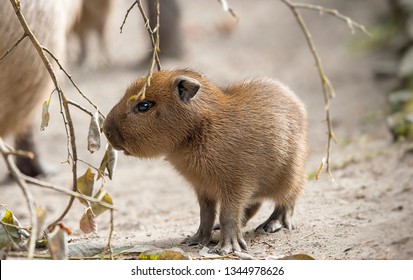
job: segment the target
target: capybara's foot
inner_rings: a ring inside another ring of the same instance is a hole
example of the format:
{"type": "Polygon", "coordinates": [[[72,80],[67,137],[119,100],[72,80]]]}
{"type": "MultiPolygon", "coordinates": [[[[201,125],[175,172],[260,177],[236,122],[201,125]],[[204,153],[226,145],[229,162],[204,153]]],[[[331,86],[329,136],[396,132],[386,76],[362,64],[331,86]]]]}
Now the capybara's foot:
{"type": "Polygon", "coordinates": [[[244,239],[241,232],[237,234],[230,235],[228,236],[224,236],[216,246],[210,250],[209,249],[209,253],[213,253],[221,255],[226,255],[232,252],[239,252],[243,250],[247,250],[247,244],[244,239]]]}
{"type": "Polygon", "coordinates": [[[291,218],[293,213],[293,209],[288,207],[275,207],[274,211],[271,215],[266,221],[256,228],[255,232],[262,232],[273,233],[280,230],[280,229],[285,228],[289,230],[293,230],[293,226],[291,222],[291,218]]]}

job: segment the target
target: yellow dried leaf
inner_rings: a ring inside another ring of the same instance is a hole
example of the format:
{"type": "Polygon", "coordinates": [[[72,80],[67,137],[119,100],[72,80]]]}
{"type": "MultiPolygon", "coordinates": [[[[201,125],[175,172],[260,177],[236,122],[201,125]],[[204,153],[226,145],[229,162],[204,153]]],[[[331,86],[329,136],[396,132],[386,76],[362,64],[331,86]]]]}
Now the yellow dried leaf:
{"type": "Polygon", "coordinates": [[[104,173],[105,175],[105,169],[106,171],[107,169],[109,178],[111,179],[113,178],[113,174],[116,167],[117,159],[117,152],[109,143],[106,150],[106,151],[99,168],[99,172],[98,179],[101,178],[104,173]]]}
{"type": "MultiPolygon", "coordinates": [[[[94,197],[95,198],[100,200],[111,205],[113,205],[113,201],[111,197],[106,191],[103,187],[101,187],[94,197]]],[[[96,217],[98,216],[107,210],[109,209],[97,203],[93,202],[94,203],[91,203],[92,210],[96,217]]]]}
{"type": "Polygon", "coordinates": [[[50,99],[48,99],[43,103],[42,112],[42,116],[40,129],[43,131],[48,125],[50,119],[50,115],[48,109],[49,109],[50,99]]]}
{"type": "Polygon", "coordinates": [[[45,224],[46,216],[47,216],[46,209],[41,207],[37,207],[36,209],[37,225],[37,231],[36,233],[32,233],[35,237],[36,235],[36,240],[39,239],[43,238],[42,237],[43,232],[46,226],[45,224]]]}
{"type": "Polygon", "coordinates": [[[191,259],[180,252],[179,252],[172,250],[154,249],[156,250],[150,250],[143,252],[139,255],[139,259],[142,260],[187,260],[191,259]]]}
{"type": "MultiPolygon", "coordinates": [[[[86,172],[83,176],[79,177],[77,181],[77,188],[79,192],[87,196],[92,196],[94,187],[95,175],[89,167],[86,172]]],[[[79,198],[80,202],[85,205],[89,205],[83,199],[79,198]]]]}
{"type": "Polygon", "coordinates": [[[13,242],[18,243],[21,241],[21,235],[19,229],[13,226],[20,226],[20,224],[16,218],[14,216],[11,210],[7,209],[0,209],[0,216],[3,223],[10,224],[10,226],[6,225],[0,225],[0,249],[7,246],[12,245],[13,242]],[[12,240],[9,239],[11,238],[12,240]]]}

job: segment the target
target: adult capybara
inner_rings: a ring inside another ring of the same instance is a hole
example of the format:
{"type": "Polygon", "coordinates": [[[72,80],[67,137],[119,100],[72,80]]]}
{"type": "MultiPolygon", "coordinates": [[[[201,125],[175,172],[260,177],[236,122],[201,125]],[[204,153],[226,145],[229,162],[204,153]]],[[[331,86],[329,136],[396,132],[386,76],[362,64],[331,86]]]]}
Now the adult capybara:
{"type": "MultiPolygon", "coordinates": [[[[0,137],[15,136],[17,149],[28,150],[36,153],[30,127],[35,114],[40,117],[41,109],[41,104],[49,96],[53,89],[52,83],[47,71],[37,52],[27,37],[11,52],[0,63],[0,137]]],[[[68,31],[73,24],[80,10],[81,0],[38,0],[34,1],[26,0],[21,0],[21,9],[30,27],[40,43],[54,53],[63,62],[66,55],[66,40],[68,31]]],[[[24,32],[18,20],[11,4],[8,0],[0,0],[0,55],[2,55],[15,44],[24,32]]],[[[27,175],[35,176],[45,172],[37,157],[34,161],[24,158],[17,158],[18,167],[27,175]]]]}

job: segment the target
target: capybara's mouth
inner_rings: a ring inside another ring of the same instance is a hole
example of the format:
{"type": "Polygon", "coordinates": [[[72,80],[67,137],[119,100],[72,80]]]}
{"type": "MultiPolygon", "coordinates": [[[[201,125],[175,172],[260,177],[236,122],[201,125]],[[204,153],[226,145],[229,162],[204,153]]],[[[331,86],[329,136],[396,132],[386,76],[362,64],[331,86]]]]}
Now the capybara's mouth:
{"type": "Polygon", "coordinates": [[[119,151],[123,151],[123,153],[127,156],[131,156],[132,154],[126,150],[127,149],[122,146],[118,144],[112,143],[111,142],[112,147],[116,150],[119,151]]]}
{"type": "Polygon", "coordinates": [[[124,149],[121,145],[114,143],[108,139],[110,144],[111,144],[114,149],[118,151],[123,151],[124,149]]]}

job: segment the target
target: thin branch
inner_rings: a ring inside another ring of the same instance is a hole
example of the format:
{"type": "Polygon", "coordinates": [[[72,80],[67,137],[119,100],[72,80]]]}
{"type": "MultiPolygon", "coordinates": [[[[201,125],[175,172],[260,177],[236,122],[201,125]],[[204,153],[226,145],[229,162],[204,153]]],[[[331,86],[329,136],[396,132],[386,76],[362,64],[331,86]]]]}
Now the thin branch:
{"type": "MultiPolygon", "coordinates": [[[[94,256],[90,257],[69,257],[68,260],[97,260],[108,259],[109,261],[109,258],[100,256],[94,256]]],[[[22,252],[8,252],[7,255],[11,257],[20,258],[27,258],[28,255],[26,253],[22,252]]],[[[46,255],[36,254],[32,257],[35,259],[48,259],[48,260],[52,259],[51,255],[46,255]]]]}
{"type": "MultiPolygon", "coordinates": [[[[60,98],[62,102],[62,104],[66,118],[65,121],[68,127],[71,147],[72,153],[72,164],[73,186],[73,190],[76,191],[77,189],[77,150],[76,146],[75,133],[70,111],[68,105],[66,98],[63,92],[57,77],[53,69],[52,65],[47,57],[43,48],[33,33],[28,24],[25,18],[21,12],[20,2],[17,0],[10,0],[19,21],[22,27],[37,51],[47,70],[54,84],[60,98]]],[[[60,221],[66,215],[70,208],[73,202],[74,198],[72,195],[69,202],[67,207],[64,212],[52,225],[53,225],[60,221]]]]}
{"type": "Polygon", "coordinates": [[[13,224],[11,224],[4,222],[1,220],[0,219],[0,224],[2,224],[2,225],[15,228],[17,230],[26,230],[27,232],[27,229],[23,227],[13,224]]]}
{"type": "MultiPolygon", "coordinates": [[[[62,117],[64,125],[66,136],[67,157],[66,161],[61,164],[66,163],[70,164],[70,160],[73,160],[73,157],[70,150],[71,150],[70,147],[71,140],[70,133],[68,126],[68,122],[66,117],[63,105],[63,100],[61,95],[59,94],[58,93],[59,103],[60,113],[62,117]]],[[[52,93],[52,95],[54,91],[56,91],[56,87],[52,93]]]]}
{"type": "MultiPolygon", "coordinates": [[[[22,258],[28,258],[28,255],[26,253],[22,252],[8,252],[7,255],[11,257],[22,258]]],[[[34,254],[33,257],[35,259],[52,259],[50,255],[46,255],[34,254]]]]}
{"type": "MultiPolygon", "coordinates": [[[[30,219],[32,228],[32,232],[37,232],[37,222],[36,207],[31,193],[28,189],[26,182],[21,178],[21,174],[16,165],[14,161],[10,159],[10,154],[6,155],[9,151],[4,142],[0,136],[0,151],[7,166],[12,176],[17,183],[21,189],[26,200],[27,205],[30,213],[30,219]]],[[[35,243],[36,241],[34,236],[30,236],[29,243],[28,258],[31,259],[33,258],[35,247],[35,243]]]]}
{"type": "MultiPolygon", "coordinates": [[[[55,90],[58,94],[60,109],[64,124],[68,141],[67,145],[68,151],[68,157],[67,162],[72,164],[72,168],[73,184],[72,191],[26,176],[19,171],[10,156],[24,156],[32,158],[34,154],[21,151],[16,151],[4,143],[0,136],[0,152],[6,162],[7,167],[13,177],[23,191],[25,197],[31,214],[31,220],[32,232],[37,232],[37,217],[35,209],[35,205],[30,192],[28,191],[27,182],[32,184],[70,195],[70,199],[66,208],[59,218],[48,227],[54,226],[62,220],[71,208],[75,197],[81,198],[87,202],[90,206],[91,202],[99,204],[111,210],[111,229],[108,242],[108,246],[111,252],[110,242],[113,230],[113,214],[114,206],[97,198],[85,196],[77,191],[77,165],[78,161],[75,135],[73,122],[71,116],[69,105],[74,106],[92,116],[95,115],[82,106],[66,98],[52,65],[46,54],[51,57],[65,74],[82,97],[92,105],[104,120],[105,117],[98,109],[96,105],[84,95],[72,78],[70,74],[65,70],[56,56],[45,47],[41,45],[28,25],[26,20],[21,11],[20,0],[9,0],[24,31],[23,36],[2,56],[0,61],[4,59],[13,49],[17,47],[24,38],[28,37],[46,68],[55,87],[48,100],[50,100],[55,90]]],[[[33,259],[36,238],[32,235],[29,241],[28,257],[33,259]]],[[[112,251],[109,256],[112,258],[112,251]]]]}
{"type": "MultiPolygon", "coordinates": [[[[109,257],[112,261],[113,259],[113,252],[112,248],[111,243],[112,238],[114,229],[114,225],[113,210],[110,210],[110,231],[109,233],[108,242],[104,251],[104,252],[109,251],[109,257]]],[[[102,254],[102,257],[104,257],[104,254],[102,254]]]]}
{"type": "Polygon", "coordinates": [[[160,17],[160,5],[159,0],[156,0],[156,26],[152,29],[150,26],[149,20],[142,6],[141,0],[135,1],[138,6],[146,28],[148,32],[152,46],[152,52],[151,65],[147,75],[146,76],[146,80],[143,86],[141,91],[136,95],[131,96],[129,99],[130,100],[144,99],[147,87],[149,87],[151,83],[151,79],[154,71],[155,63],[158,71],[162,70],[159,57],[159,53],[160,49],[159,44],[160,37],[159,39],[160,17]]]}
{"type": "MultiPolygon", "coordinates": [[[[293,3],[288,0],[280,0],[290,8],[298,23],[303,32],[307,42],[316,64],[319,74],[322,86],[325,106],[326,118],[328,132],[327,147],[325,162],[326,164],[326,171],[334,182],[333,175],[332,177],[330,166],[331,144],[332,140],[335,140],[335,136],[333,132],[331,112],[330,109],[330,103],[331,99],[334,95],[334,90],[328,78],[325,74],[322,64],[321,60],[314,44],[310,33],[298,9],[302,6],[296,6],[297,4],[293,3]]],[[[322,170],[323,162],[322,165],[320,171],[322,170]]]]}
{"type": "Polygon", "coordinates": [[[49,50],[46,47],[42,46],[42,49],[49,54],[58,65],[59,67],[64,73],[68,78],[72,84],[76,89],[81,96],[92,106],[93,106],[100,115],[104,118],[106,117],[101,113],[96,105],[83,93],[74,81],[72,77],[63,67],[56,56],[49,50]]]}
{"type": "Polygon", "coordinates": [[[6,232],[7,237],[11,243],[16,247],[14,248],[18,248],[22,247],[18,244],[16,242],[11,235],[7,227],[12,227],[18,230],[21,228],[13,224],[9,224],[4,222],[1,220],[0,219],[0,224],[2,224],[5,232],[6,232]]]}
{"type": "Polygon", "coordinates": [[[120,28],[120,33],[124,32],[123,31],[123,28],[126,22],[128,16],[130,12],[134,7],[136,4],[137,6],[137,1],[135,1],[130,7],[127,11],[123,20],[122,24],[120,28]]]}
{"type": "MultiPolygon", "coordinates": [[[[145,26],[149,35],[153,50],[153,55],[152,64],[154,64],[153,60],[155,60],[157,66],[158,72],[162,69],[159,58],[158,54],[159,50],[159,39],[160,17],[160,4],[159,0],[156,0],[156,25],[153,29],[150,27],[150,23],[145,11],[143,8],[141,0],[136,1],[142,17],[144,21],[145,26]]],[[[151,70],[150,73],[153,73],[153,66],[151,66],[151,70]]]]}
{"type": "Polygon", "coordinates": [[[368,32],[364,25],[358,23],[351,19],[351,18],[340,13],[337,10],[333,9],[326,8],[318,5],[314,5],[303,3],[293,3],[294,7],[298,9],[305,9],[318,11],[321,15],[325,13],[329,14],[339,19],[344,21],[348,26],[352,34],[354,34],[356,29],[371,37],[373,35],[369,32],[368,32]]]}
{"type": "Polygon", "coordinates": [[[68,104],[73,106],[76,107],[92,117],[93,115],[94,114],[79,104],[73,101],[69,100],[68,99],[68,104]]]}
{"type": "Polygon", "coordinates": [[[0,62],[4,60],[6,56],[18,46],[23,40],[24,39],[28,36],[27,35],[25,32],[19,40],[18,38],[18,41],[9,49],[1,56],[0,61],[0,62]]]}
{"type": "Polygon", "coordinates": [[[87,162],[86,161],[79,158],[78,161],[79,162],[80,162],[86,165],[94,170],[98,173],[98,177],[99,179],[102,178],[103,182],[106,182],[104,176],[105,176],[104,172],[102,173],[100,169],[87,162]]]}
{"type": "Polygon", "coordinates": [[[228,0],[218,0],[218,2],[220,2],[224,11],[229,12],[238,22],[239,18],[238,16],[235,12],[229,5],[227,1],[228,0]]]}
{"type": "Polygon", "coordinates": [[[14,151],[11,151],[3,153],[3,154],[7,156],[10,155],[18,157],[27,158],[33,160],[35,157],[34,153],[29,151],[15,150],[17,151],[12,150],[14,151]]]}
{"type": "Polygon", "coordinates": [[[67,190],[67,189],[50,183],[46,182],[21,174],[21,178],[30,184],[44,188],[49,189],[63,193],[72,197],[81,198],[85,200],[93,203],[97,203],[109,209],[116,210],[118,210],[112,205],[95,198],[88,196],[85,195],[76,191],[67,190]]]}

